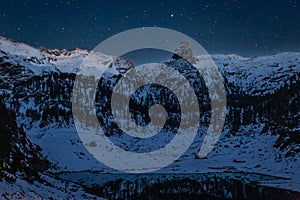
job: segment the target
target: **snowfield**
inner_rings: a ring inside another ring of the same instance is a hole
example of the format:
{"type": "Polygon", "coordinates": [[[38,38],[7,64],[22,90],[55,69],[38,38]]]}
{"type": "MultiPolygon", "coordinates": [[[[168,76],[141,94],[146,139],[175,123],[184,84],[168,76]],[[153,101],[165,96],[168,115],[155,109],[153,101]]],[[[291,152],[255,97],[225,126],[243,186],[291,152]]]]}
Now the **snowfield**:
{"type": "Polygon", "coordinates": [[[84,199],[97,199],[101,200],[102,198],[89,194],[85,191],[84,191],[82,187],[73,183],[59,180],[53,178],[45,175],[41,176],[45,181],[42,183],[39,182],[29,183],[21,179],[17,179],[15,183],[10,183],[4,181],[0,182],[0,189],[1,199],[32,199],[36,200],[47,199],[79,199],[77,200],[84,199]]]}

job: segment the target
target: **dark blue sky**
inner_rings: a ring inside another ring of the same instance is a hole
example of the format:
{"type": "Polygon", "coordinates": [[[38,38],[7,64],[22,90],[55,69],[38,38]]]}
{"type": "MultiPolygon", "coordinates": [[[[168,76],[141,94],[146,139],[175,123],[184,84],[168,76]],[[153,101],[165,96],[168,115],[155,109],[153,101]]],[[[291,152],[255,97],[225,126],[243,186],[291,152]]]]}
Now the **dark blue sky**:
{"type": "Polygon", "coordinates": [[[0,13],[0,35],[38,47],[74,49],[76,47],[91,49],[108,37],[125,30],[139,27],[156,26],[174,29],[190,36],[204,46],[209,53],[235,53],[247,56],[252,56],[275,53],[285,51],[300,51],[300,2],[295,0],[249,0],[215,1],[211,0],[183,1],[112,1],[91,0],[81,1],[76,0],[62,1],[45,1],[29,0],[25,1],[1,0],[0,13]]]}

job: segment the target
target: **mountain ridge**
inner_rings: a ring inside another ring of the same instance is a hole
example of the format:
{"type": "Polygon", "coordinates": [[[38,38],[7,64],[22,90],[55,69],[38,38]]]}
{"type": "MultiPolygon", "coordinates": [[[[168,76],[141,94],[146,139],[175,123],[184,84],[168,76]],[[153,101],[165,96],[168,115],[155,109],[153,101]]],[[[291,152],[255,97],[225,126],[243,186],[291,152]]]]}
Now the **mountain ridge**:
{"type": "MultiPolygon", "coordinates": [[[[283,176],[292,179],[291,184],[277,186],[292,189],[299,190],[299,161],[300,143],[299,139],[300,110],[299,106],[300,92],[299,86],[300,68],[300,52],[286,52],[279,54],[254,58],[244,58],[237,55],[212,55],[211,57],[223,76],[227,95],[227,113],[225,126],[220,140],[207,159],[198,159],[194,156],[198,151],[210,119],[209,102],[205,87],[194,72],[193,67],[185,59],[169,59],[165,64],[179,70],[198,86],[199,99],[207,99],[202,102],[203,114],[201,120],[202,125],[199,129],[198,138],[187,152],[175,163],[162,170],[166,173],[171,172],[183,173],[186,169],[190,173],[213,171],[218,168],[224,170],[251,171],[283,176]]],[[[33,49],[25,44],[8,42],[0,37],[0,96],[7,109],[16,114],[17,123],[19,127],[23,127],[30,141],[42,148],[43,155],[56,167],[50,170],[55,172],[66,171],[103,170],[103,172],[111,172],[111,170],[94,159],[84,147],[79,139],[74,125],[72,113],[72,91],[75,78],[78,70],[87,57],[91,55],[92,72],[99,67],[107,69],[110,73],[106,74],[97,91],[101,94],[97,105],[108,105],[106,92],[111,92],[115,83],[127,71],[135,67],[129,61],[117,56],[107,56],[100,53],[83,50],[76,50],[71,52],[62,50],[33,49]]],[[[121,134],[111,133],[111,139],[121,145],[123,139],[128,142],[127,147],[134,149],[138,147],[149,151],[149,147],[154,143],[143,143],[133,140],[128,140],[121,134]]],[[[205,65],[208,57],[196,56],[196,66],[205,65]]],[[[98,113],[104,120],[110,121],[106,116],[107,112],[98,113]]],[[[147,115],[143,109],[137,112],[137,117],[147,115]]],[[[162,138],[161,143],[167,142],[169,138],[162,138]]],[[[146,102],[136,102],[137,107],[146,102]]],[[[83,118],[87,111],[82,109],[83,118]]],[[[86,90],[82,87],[84,96],[86,90]]]]}

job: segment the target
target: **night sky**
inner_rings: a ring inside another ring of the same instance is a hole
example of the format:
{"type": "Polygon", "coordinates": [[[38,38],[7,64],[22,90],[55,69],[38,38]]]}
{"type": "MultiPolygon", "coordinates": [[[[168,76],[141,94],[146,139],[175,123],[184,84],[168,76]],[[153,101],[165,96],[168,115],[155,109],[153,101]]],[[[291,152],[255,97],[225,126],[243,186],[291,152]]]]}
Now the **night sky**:
{"type": "Polygon", "coordinates": [[[234,53],[251,57],[259,55],[271,54],[286,51],[300,51],[300,1],[292,0],[247,0],[215,1],[211,0],[185,1],[111,1],[92,0],[80,1],[76,0],[62,1],[44,1],[30,0],[24,1],[0,0],[0,35],[38,47],[73,49],[77,47],[91,50],[99,43],[109,37],[122,31],[139,27],[157,26],[176,30],[186,34],[198,41],[210,54],[221,53],[229,54],[234,53]]]}

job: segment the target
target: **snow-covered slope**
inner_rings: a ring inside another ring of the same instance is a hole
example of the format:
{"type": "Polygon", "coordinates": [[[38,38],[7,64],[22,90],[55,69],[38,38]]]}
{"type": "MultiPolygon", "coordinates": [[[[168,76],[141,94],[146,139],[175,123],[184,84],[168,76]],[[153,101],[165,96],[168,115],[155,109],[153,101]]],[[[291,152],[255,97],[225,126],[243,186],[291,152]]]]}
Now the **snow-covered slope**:
{"type": "Polygon", "coordinates": [[[39,50],[25,44],[12,41],[2,37],[0,37],[0,57],[5,58],[5,62],[18,66],[21,66],[25,67],[25,70],[29,70],[31,75],[41,76],[44,73],[58,71],[62,73],[70,73],[74,74],[78,72],[79,68],[87,56],[89,63],[86,63],[89,67],[91,75],[96,69],[92,68],[103,67],[111,63],[112,63],[112,67],[110,68],[109,72],[114,73],[118,73],[118,64],[121,59],[115,56],[110,56],[104,55],[99,52],[76,49],[74,51],[60,50],[55,49],[51,50],[43,48],[39,50]]]}
{"type": "Polygon", "coordinates": [[[33,183],[29,183],[24,180],[18,178],[14,183],[4,181],[0,182],[0,198],[3,199],[29,199],[39,200],[46,199],[72,199],[76,200],[87,199],[95,199],[99,200],[104,199],[97,196],[88,193],[80,186],[70,182],[59,180],[42,174],[43,181],[39,182],[37,181],[33,183]]]}
{"type": "MultiPolygon", "coordinates": [[[[290,183],[278,186],[300,191],[300,160],[299,156],[300,148],[299,134],[300,114],[299,100],[300,94],[300,53],[293,52],[254,58],[244,58],[237,55],[211,55],[224,78],[228,102],[226,123],[220,141],[206,159],[197,159],[196,155],[201,145],[209,120],[209,99],[205,99],[203,107],[204,112],[201,119],[203,123],[199,128],[197,137],[189,150],[176,162],[161,170],[162,173],[179,173],[186,172],[195,173],[215,171],[235,171],[254,172],[291,178],[290,183]]],[[[72,103],[71,98],[75,75],[78,71],[81,64],[88,58],[91,76],[100,67],[105,67],[109,66],[107,75],[101,84],[105,86],[102,91],[97,105],[110,105],[107,96],[120,76],[132,67],[131,63],[118,57],[104,55],[98,52],[94,52],[77,49],[73,51],[44,49],[38,50],[24,44],[13,42],[4,38],[0,38],[0,84],[1,98],[7,108],[16,113],[18,125],[24,128],[29,139],[41,147],[43,153],[55,167],[49,170],[53,172],[95,170],[102,172],[116,172],[97,161],[83,146],[76,131],[71,110],[72,103]]],[[[143,150],[148,151],[171,140],[166,133],[159,142],[149,141],[130,140],[123,134],[116,134],[116,132],[110,132],[111,140],[123,147],[133,150],[143,150]]],[[[194,72],[192,67],[184,59],[171,59],[165,64],[179,70],[195,84],[199,95],[202,98],[206,91],[205,87],[194,72]]],[[[208,57],[196,56],[196,65],[204,65],[208,57]]],[[[102,116],[108,116],[105,110],[102,116]]],[[[83,109],[82,116],[86,114],[83,109]]],[[[107,128],[107,132],[112,130],[107,128]]]]}
{"type": "Polygon", "coordinates": [[[296,74],[300,73],[300,52],[291,53],[293,52],[287,53],[288,52],[275,55],[258,57],[256,58],[245,58],[234,55],[230,55],[226,56],[222,55],[213,55],[212,57],[223,73],[228,79],[228,83],[232,83],[235,87],[239,87],[246,94],[252,96],[264,96],[268,94],[272,94],[281,88],[283,88],[285,84],[289,84],[289,79],[296,74]]]}

